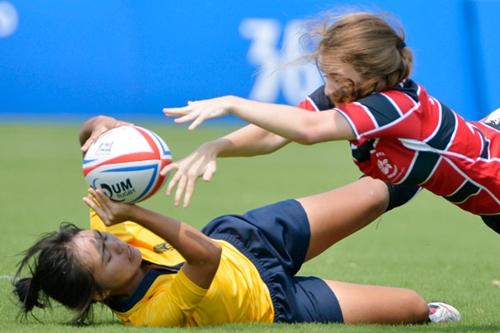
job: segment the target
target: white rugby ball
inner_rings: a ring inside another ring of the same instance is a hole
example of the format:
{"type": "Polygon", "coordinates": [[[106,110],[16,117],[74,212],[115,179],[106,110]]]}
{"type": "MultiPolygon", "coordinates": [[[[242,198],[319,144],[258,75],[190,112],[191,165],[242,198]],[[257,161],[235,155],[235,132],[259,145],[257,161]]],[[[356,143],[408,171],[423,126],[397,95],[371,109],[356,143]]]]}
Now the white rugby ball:
{"type": "Polygon", "coordinates": [[[172,158],[170,150],[165,142],[154,132],[137,126],[128,125],[111,129],[100,136],[89,148],[84,157],[83,164],[83,173],[86,181],[93,189],[102,189],[104,193],[114,201],[133,203],[141,201],[149,197],[159,190],[166,178],[160,175],[161,169],[172,162],[172,158]]]}

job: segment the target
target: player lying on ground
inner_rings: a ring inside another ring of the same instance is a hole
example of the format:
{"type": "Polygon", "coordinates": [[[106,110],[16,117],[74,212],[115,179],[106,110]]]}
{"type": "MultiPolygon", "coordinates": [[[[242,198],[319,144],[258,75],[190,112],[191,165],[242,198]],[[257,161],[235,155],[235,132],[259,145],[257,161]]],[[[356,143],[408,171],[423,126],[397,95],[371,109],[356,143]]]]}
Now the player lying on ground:
{"type": "Polygon", "coordinates": [[[310,112],[290,106],[262,103],[232,96],[192,102],[185,107],[164,109],[167,115],[177,117],[177,123],[191,122],[191,130],[207,119],[233,114],[257,126],[248,127],[205,145],[183,160],[166,167],[165,172],[174,169],[178,170],[168,186],[168,194],[177,185],[176,203],[184,193],[184,205],[189,202],[197,178],[201,176],[206,180],[210,179],[215,169],[216,156],[251,156],[275,151],[290,141],[308,144],[334,140],[349,140],[354,160],[364,174],[393,183],[425,188],[465,210],[481,217],[488,226],[500,234],[500,110],[483,121],[469,122],[427,93],[424,87],[409,78],[412,67],[412,52],[405,44],[403,31],[397,32],[380,16],[367,13],[353,13],[341,17],[323,31],[314,57],[324,74],[325,84],[300,105],[312,111],[330,110],[326,112],[310,112]]]}
{"type": "MultiPolygon", "coordinates": [[[[109,306],[123,323],[138,326],[197,326],[229,323],[272,322],[372,323],[395,324],[423,323],[428,320],[430,308],[415,291],[398,288],[356,284],[296,275],[303,262],[309,261],[340,240],[374,220],[388,208],[387,185],[379,180],[365,177],[352,184],[332,191],[295,200],[288,200],[252,210],[242,215],[225,215],[212,220],[200,231],[173,218],[159,214],[135,205],[113,202],[99,190],[90,189],[84,201],[93,211],[93,226],[102,230],[82,230],[72,225],[62,225],[58,231],[45,236],[29,249],[20,264],[17,276],[28,266],[32,276],[15,280],[15,287],[23,312],[28,313],[35,307],[45,307],[50,297],[76,311],[76,322],[85,322],[93,303],[99,302],[109,306]]],[[[438,304],[440,315],[435,320],[459,320],[458,311],[444,304],[438,304]]]]}

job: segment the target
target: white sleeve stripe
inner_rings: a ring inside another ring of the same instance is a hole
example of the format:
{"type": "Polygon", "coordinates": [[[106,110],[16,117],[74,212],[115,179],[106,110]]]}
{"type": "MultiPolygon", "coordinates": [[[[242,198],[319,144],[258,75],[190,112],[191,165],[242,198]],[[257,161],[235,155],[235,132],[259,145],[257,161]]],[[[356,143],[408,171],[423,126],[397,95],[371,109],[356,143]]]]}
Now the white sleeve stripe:
{"type": "Polygon", "coordinates": [[[353,103],[361,107],[372,121],[372,122],[376,128],[380,127],[376,119],[368,107],[358,102],[353,103]]]}
{"type": "Polygon", "coordinates": [[[413,112],[419,108],[420,107],[420,103],[417,104],[405,114],[400,118],[396,120],[385,125],[363,133],[363,135],[369,135],[390,127],[393,126],[394,126],[403,121],[408,117],[413,114],[413,112]]]}
{"type": "Polygon", "coordinates": [[[334,110],[340,113],[347,121],[351,127],[354,132],[355,135],[357,140],[361,139],[357,129],[355,125],[347,114],[343,111],[337,108],[334,109],[334,110]]]}
{"type": "Polygon", "coordinates": [[[443,120],[443,111],[441,103],[440,103],[436,100],[433,98],[430,100],[434,103],[437,103],[438,107],[438,121],[436,126],[434,130],[428,137],[423,139],[422,141],[427,142],[433,138],[434,138],[441,126],[441,124],[443,120]]]}
{"type": "MultiPolygon", "coordinates": [[[[387,95],[383,93],[380,93],[380,95],[381,95],[387,99],[391,104],[400,116],[403,116],[403,114],[400,108],[399,107],[392,98],[387,95]]],[[[406,97],[406,94],[405,95],[406,97]]]]}
{"type": "Polygon", "coordinates": [[[319,108],[317,106],[312,99],[309,96],[305,98],[307,99],[305,100],[309,101],[309,102],[313,107],[315,112],[320,112],[319,108]]]}

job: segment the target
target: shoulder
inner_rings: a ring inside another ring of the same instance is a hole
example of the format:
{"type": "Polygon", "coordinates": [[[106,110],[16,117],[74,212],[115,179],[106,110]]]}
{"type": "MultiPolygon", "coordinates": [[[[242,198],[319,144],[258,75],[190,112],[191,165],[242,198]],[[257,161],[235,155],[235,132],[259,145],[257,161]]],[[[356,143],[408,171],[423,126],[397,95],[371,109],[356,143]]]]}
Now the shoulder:
{"type": "Polygon", "coordinates": [[[395,108],[403,114],[410,109],[416,107],[422,97],[422,93],[426,94],[425,89],[420,85],[411,79],[407,79],[391,89],[379,92],[375,92],[358,100],[357,102],[369,108],[377,110],[383,110],[395,108]]]}
{"type": "Polygon", "coordinates": [[[335,106],[326,95],[324,92],[324,85],[318,87],[314,92],[309,95],[301,102],[297,105],[301,108],[312,111],[320,111],[332,109],[335,106]]]}
{"type": "Polygon", "coordinates": [[[398,118],[418,108],[420,104],[420,101],[426,93],[422,86],[409,79],[394,87],[393,89],[373,93],[360,99],[353,103],[347,103],[349,107],[360,108],[378,118],[384,123],[398,118]]]}

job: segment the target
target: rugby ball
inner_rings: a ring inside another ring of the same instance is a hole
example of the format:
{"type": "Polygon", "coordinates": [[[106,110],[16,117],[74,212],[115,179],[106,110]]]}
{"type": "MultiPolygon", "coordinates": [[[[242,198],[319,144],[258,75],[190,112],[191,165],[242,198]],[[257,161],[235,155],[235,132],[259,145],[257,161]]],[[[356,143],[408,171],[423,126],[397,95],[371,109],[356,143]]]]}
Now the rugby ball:
{"type": "Polygon", "coordinates": [[[141,127],[131,125],[127,125],[111,129],[104,133],[90,146],[83,159],[83,174],[88,184],[95,189],[102,189],[105,194],[114,201],[133,203],[141,201],[151,196],[160,189],[165,180],[164,176],[160,175],[161,169],[172,162],[171,152],[167,145],[156,133],[141,127]]]}

